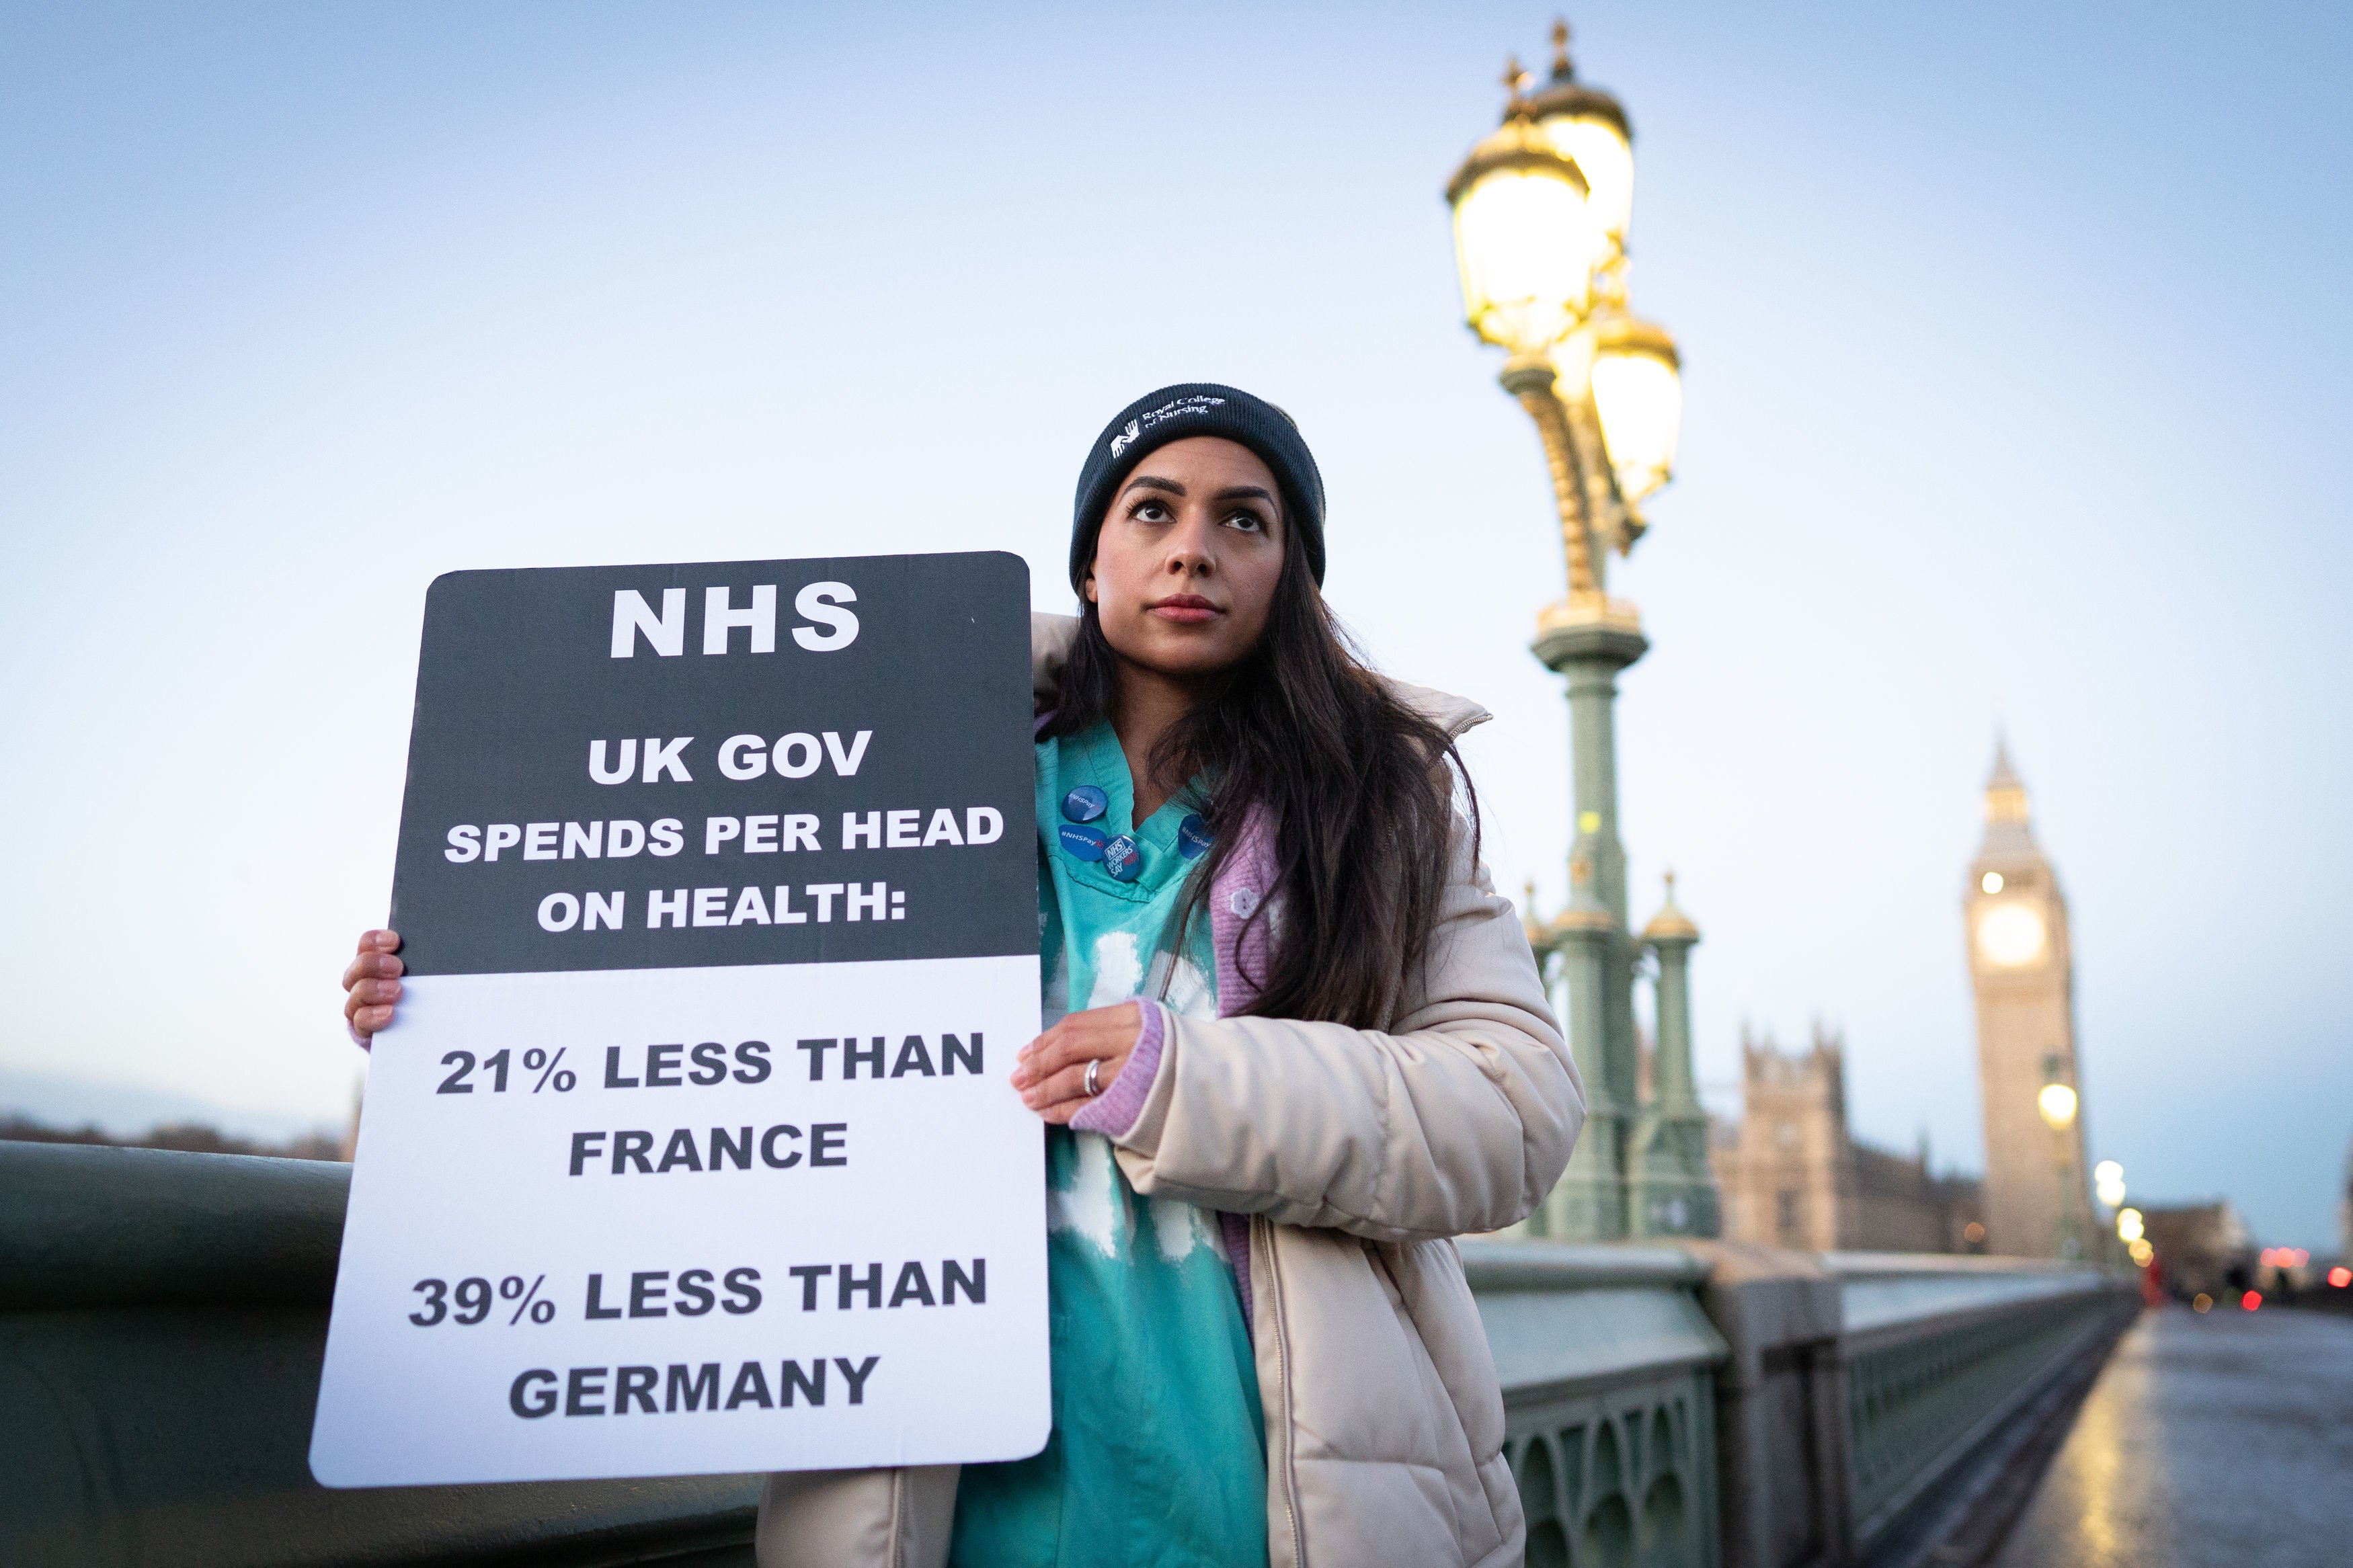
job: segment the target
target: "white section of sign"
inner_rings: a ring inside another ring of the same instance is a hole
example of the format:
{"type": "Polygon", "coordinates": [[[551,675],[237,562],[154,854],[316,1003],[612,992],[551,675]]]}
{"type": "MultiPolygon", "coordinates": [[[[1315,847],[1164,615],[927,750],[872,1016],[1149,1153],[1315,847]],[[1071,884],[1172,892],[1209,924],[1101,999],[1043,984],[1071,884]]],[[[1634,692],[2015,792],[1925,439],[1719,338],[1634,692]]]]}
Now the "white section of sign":
{"type": "Polygon", "coordinates": [[[1039,1022],[1039,961],[1028,957],[411,978],[396,1026],[375,1037],[311,1455],[313,1475],[334,1487],[627,1477],[999,1460],[1039,1451],[1050,1424],[1042,1131],[1007,1080],[1039,1022]]]}

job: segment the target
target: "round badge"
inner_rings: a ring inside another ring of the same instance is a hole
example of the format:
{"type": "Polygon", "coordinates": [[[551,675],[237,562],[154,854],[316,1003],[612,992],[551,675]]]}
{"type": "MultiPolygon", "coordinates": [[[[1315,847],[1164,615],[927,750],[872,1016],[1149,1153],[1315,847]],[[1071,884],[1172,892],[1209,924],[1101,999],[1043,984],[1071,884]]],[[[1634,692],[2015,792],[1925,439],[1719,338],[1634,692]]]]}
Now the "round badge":
{"type": "Polygon", "coordinates": [[[1177,836],[1179,852],[1187,859],[1197,858],[1213,846],[1214,838],[1202,817],[1197,813],[1186,816],[1179,825],[1177,836]]]}
{"type": "Polygon", "coordinates": [[[1085,784],[1075,787],[1066,794],[1061,805],[1061,810],[1066,818],[1074,823],[1091,823],[1104,816],[1108,807],[1108,797],[1103,790],[1094,785],[1085,784]]]}
{"type": "Polygon", "coordinates": [[[1122,835],[1103,843],[1100,853],[1107,873],[1115,879],[1124,882],[1134,880],[1140,873],[1143,858],[1140,848],[1133,837],[1122,835]]]}
{"type": "Polygon", "coordinates": [[[1063,850],[1074,858],[1085,861],[1101,861],[1106,858],[1106,836],[1099,829],[1083,826],[1064,824],[1058,830],[1059,842],[1063,850]]]}

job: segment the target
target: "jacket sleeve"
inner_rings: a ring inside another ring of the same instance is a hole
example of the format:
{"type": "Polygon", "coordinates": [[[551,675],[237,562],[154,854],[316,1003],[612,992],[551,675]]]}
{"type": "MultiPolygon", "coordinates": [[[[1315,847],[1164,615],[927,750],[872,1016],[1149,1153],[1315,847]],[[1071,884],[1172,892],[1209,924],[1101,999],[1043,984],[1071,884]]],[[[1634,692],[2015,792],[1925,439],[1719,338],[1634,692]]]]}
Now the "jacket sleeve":
{"type": "Polygon", "coordinates": [[[1456,820],[1447,889],[1419,988],[1389,1031],[1258,1017],[1194,1020],[1166,1012],[1161,1058],[1141,1115],[1116,1141],[1120,1163],[1137,1191],[1303,1226],[1334,1227],[1377,1240],[1402,1242],[1498,1229],[1531,1213],[1562,1173],[1586,1113],[1581,1080],[1550,1010],[1519,916],[1473,861],[1463,823],[1456,820]]]}

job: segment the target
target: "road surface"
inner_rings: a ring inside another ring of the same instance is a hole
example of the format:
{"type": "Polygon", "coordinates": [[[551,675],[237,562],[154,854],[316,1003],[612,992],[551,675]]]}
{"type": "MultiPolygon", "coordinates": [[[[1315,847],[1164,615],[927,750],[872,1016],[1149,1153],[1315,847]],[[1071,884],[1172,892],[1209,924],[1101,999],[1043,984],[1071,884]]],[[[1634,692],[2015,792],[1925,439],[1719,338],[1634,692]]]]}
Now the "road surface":
{"type": "Polygon", "coordinates": [[[2353,1317],[2272,1307],[2253,1312],[2219,1304],[2204,1316],[2173,1304],[2146,1314],[2126,1335],[2101,1373],[2055,1459],[1995,1561],[1996,1568],[2337,1568],[2353,1562],[2353,1317]]]}

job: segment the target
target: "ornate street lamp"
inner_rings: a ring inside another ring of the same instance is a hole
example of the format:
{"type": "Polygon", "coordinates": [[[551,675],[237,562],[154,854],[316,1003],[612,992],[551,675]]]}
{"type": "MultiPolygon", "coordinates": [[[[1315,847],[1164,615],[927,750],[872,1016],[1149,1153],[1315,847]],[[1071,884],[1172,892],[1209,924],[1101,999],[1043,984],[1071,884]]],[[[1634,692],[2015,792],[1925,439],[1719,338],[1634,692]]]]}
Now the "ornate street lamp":
{"type": "Polygon", "coordinates": [[[1648,649],[1635,605],[1607,595],[1607,552],[1628,552],[1646,527],[1635,505],[1672,478],[1681,415],[1680,355],[1668,335],[1626,310],[1626,246],[1633,183],[1630,124],[1617,100],[1576,79],[1565,24],[1555,24],[1552,77],[1541,86],[1512,63],[1502,126],[1474,147],[1448,184],[1467,325],[1509,354],[1499,379],[1535,423],[1547,462],[1567,562],[1567,596],[1541,612],[1533,652],[1567,680],[1572,712],[1576,825],[1567,908],[1531,933],[1541,956],[1559,955],[1571,1042],[1588,1087],[1588,1123],[1567,1174],[1529,1225],[1534,1233],[1585,1240],[1641,1234],[1716,1235],[1720,1205],[1708,1167],[1704,1116],[1692,1092],[1683,964],[1697,933],[1672,901],[1640,938],[1632,933],[1618,818],[1613,711],[1616,676],[1648,649]],[[1632,987],[1637,966],[1648,950],[1659,954],[1661,1083],[1680,1088],[1637,1106],[1632,987]]]}

